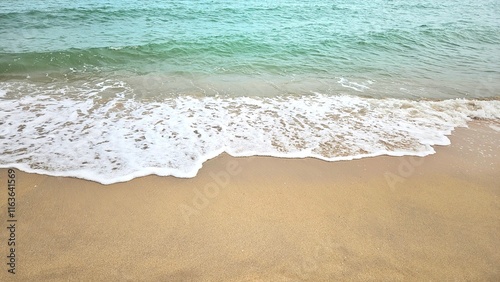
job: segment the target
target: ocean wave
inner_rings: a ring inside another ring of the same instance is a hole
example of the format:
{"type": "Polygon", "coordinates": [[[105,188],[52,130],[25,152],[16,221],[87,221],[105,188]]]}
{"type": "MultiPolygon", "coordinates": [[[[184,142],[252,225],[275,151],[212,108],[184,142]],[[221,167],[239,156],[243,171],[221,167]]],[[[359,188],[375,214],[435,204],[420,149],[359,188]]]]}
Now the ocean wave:
{"type": "Polygon", "coordinates": [[[15,75],[21,73],[31,73],[53,71],[67,71],[71,68],[78,69],[96,67],[112,70],[117,69],[127,70],[134,69],[143,70],[152,69],[172,72],[181,70],[210,73],[221,66],[234,72],[269,73],[296,72],[294,73],[315,72],[320,73],[325,72],[325,67],[318,64],[320,60],[328,60],[321,56],[321,50],[314,50],[317,54],[313,53],[309,56],[305,53],[313,50],[306,46],[295,46],[283,51],[283,46],[276,46],[256,41],[244,36],[216,36],[192,41],[188,40],[183,41],[175,40],[137,45],[121,45],[80,49],[74,48],[56,51],[17,53],[0,53],[0,75],[15,75]],[[296,60],[290,60],[301,56],[311,57],[308,61],[296,60]]]}
{"type": "Polygon", "coordinates": [[[500,119],[500,100],[487,101],[458,99],[435,101],[415,101],[400,99],[376,99],[342,95],[336,96],[318,94],[297,96],[257,97],[204,97],[182,96],[153,101],[130,99],[123,96],[103,97],[89,91],[85,99],[60,95],[27,95],[11,98],[9,92],[0,98],[0,167],[16,167],[26,171],[58,176],[72,176],[107,184],[129,180],[135,177],[152,174],[180,177],[194,177],[205,161],[225,152],[233,156],[268,156],[292,158],[312,157],[328,161],[348,160],[381,155],[399,156],[404,155],[423,156],[434,153],[432,146],[450,144],[448,136],[456,126],[465,126],[470,119],[500,119]]]}
{"type": "Polygon", "coordinates": [[[146,72],[153,70],[162,73],[186,72],[251,74],[327,74],[331,76],[367,74],[424,78],[431,73],[441,74],[435,80],[444,81],[451,77],[461,80],[486,76],[485,72],[498,70],[495,54],[499,53],[500,33],[497,17],[499,6],[493,1],[456,5],[455,1],[412,1],[403,3],[383,1],[327,3],[321,1],[264,3],[260,1],[196,1],[196,5],[188,5],[189,1],[151,1],[146,4],[135,1],[120,1],[116,3],[91,0],[80,2],[64,1],[60,3],[0,4],[0,33],[3,39],[0,43],[0,75],[4,76],[50,72],[97,68],[101,70],[146,72]]]}

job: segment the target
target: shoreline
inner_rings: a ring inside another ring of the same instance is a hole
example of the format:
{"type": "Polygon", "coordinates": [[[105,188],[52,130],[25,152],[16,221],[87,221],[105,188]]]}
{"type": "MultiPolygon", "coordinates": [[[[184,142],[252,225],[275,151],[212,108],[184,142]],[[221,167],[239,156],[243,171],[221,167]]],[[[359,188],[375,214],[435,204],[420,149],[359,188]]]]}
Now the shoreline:
{"type": "Polygon", "coordinates": [[[154,102],[146,103],[127,98],[95,99],[64,99],[57,103],[45,96],[22,97],[18,99],[1,99],[6,109],[3,131],[6,135],[1,143],[4,149],[1,158],[2,167],[13,165],[28,172],[76,177],[108,184],[126,181],[149,174],[170,175],[183,178],[194,177],[205,161],[225,151],[234,156],[263,155],[294,158],[313,157],[331,161],[388,155],[417,155],[422,156],[435,152],[431,145],[449,145],[448,135],[457,127],[465,126],[472,119],[500,120],[500,101],[444,100],[439,102],[368,98],[349,96],[329,96],[317,94],[299,98],[294,96],[273,99],[247,98],[222,99],[210,97],[201,99],[185,97],[173,99],[167,103],[154,102]]]}
{"type": "MultiPolygon", "coordinates": [[[[435,146],[436,153],[425,157],[399,157],[381,156],[348,161],[328,162],[316,159],[287,159],[268,157],[234,157],[224,154],[205,162],[196,177],[187,179],[151,175],[116,184],[104,185],[85,180],[25,173],[16,169],[16,257],[16,278],[23,280],[160,280],[230,280],[316,281],[347,280],[497,280],[500,276],[500,240],[497,235],[500,228],[500,137],[498,122],[471,121],[468,128],[457,128],[452,132],[450,146],[435,146]]],[[[7,223],[7,184],[2,188],[0,221],[7,223]]],[[[0,249],[0,254],[6,260],[8,247],[6,242],[0,249]]],[[[0,273],[0,279],[12,278],[5,268],[0,273]]],[[[0,169],[1,180],[7,179],[7,169],[0,169]]],[[[0,235],[7,239],[8,229],[4,228],[0,235]]]]}

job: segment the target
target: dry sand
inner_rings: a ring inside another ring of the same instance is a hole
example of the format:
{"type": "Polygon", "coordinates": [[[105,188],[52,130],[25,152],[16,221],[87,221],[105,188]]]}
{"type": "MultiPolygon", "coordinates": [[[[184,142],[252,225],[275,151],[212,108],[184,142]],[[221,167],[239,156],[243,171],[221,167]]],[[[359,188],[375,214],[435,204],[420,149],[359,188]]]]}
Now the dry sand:
{"type": "Polygon", "coordinates": [[[235,158],[225,155],[206,162],[196,178],[190,179],[150,176],[123,183],[106,186],[84,180],[29,174],[16,170],[16,275],[8,274],[9,236],[7,217],[7,169],[0,170],[0,221],[4,227],[0,230],[1,281],[283,281],[402,280],[463,281],[467,280],[500,281],[500,132],[493,130],[486,122],[474,122],[469,129],[457,129],[451,137],[452,146],[436,147],[436,154],[423,158],[397,157],[380,157],[351,161],[330,163],[313,159],[283,159],[263,157],[235,158]]]}

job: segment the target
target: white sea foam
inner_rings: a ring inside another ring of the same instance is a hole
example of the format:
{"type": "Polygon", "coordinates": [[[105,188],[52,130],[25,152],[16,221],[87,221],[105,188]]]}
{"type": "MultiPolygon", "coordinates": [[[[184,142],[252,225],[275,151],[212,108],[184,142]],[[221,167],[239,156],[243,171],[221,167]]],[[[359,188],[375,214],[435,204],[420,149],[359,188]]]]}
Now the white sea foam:
{"type": "Polygon", "coordinates": [[[500,126],[493,125],[489,125],[490,128],[498,132],[500,132],[500,126]]]}
{"type": "MultiPolygon", "coordinates": [[[[271,98],[229,97],[199,97],[183,96],[155,101],[133,100],[119,91],[120,84],[113,86],[117,89],[113,98],[95,94],[95,90],[83,91],[84,97],[73,97],[69,95],[46,95],[39,93],[9,99],[10,92],[0,97],[0,167],[15,167],[27,171],[59,176],[73,176],[107,184],[124,181],[150,174],[194,177],[205,161],[225,152],[235,156],[262,155],[293,158],[313,157],[329,161],[346,160],[381,155],[408,155],[423,156],[434,153],[433,145],[448,145],[450,141],[447,137],[456,126],[465,126],[470,118],[500,119],[500,101],[479,101],[462,99],[438,101],[416,101],[392,99],[375,99],[350,96],[330,96],[317,93],[309,96],[282,96],[271,98]]],[[[104,89],[110,86],[100,85],[104,89]]]]}
{"type": "Polygon", "coordinates": [[[343,87],[349,88],[359,92],[363,92],[366,90],[370,89],[370,87],[365,84],[368,84],[370,85],[373,84],[373,81],[369,80],[365,82],[367,83],[360,83],[352,81],[350,81],[347,79],[342,77],[336,82],[338,83],[343,87]]]}

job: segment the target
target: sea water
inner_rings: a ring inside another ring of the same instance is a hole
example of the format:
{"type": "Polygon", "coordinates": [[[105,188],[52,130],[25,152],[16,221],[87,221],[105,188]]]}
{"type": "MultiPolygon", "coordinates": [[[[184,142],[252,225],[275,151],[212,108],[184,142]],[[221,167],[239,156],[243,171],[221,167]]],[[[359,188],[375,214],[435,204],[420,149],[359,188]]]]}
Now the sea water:
{"type": "Polygon", "coordinates": [[[150,174],[194,177],[205,161],[225,152],[235,156],[261,155],[294,158],[313,157],[329,161],[344,160],[381,155],[407,155],[424,156],[434,152],[433,145],[449,145],[448,136],[456,126],[465,126],[471,118],[500,121],[500,0],[449,0],[299,1],[295,0],[269,1],[174,0],[170,1],[93,0],[77,1],[0,1],[0,167],[16,167],[26,171],[62,176],[73,176],[108,184],[150,174]]]}

